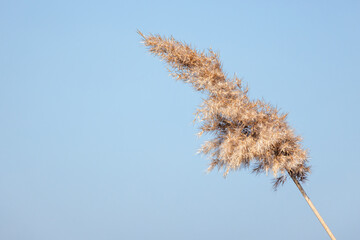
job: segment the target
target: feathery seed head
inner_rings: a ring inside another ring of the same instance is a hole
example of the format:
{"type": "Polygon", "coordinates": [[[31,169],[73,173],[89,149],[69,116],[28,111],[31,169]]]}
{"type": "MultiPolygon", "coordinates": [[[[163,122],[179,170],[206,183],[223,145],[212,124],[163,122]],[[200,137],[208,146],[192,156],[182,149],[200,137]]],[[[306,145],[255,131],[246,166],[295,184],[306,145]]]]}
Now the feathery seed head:
{"type": "Polygon", "coordinates": [[[286,121],[287,114],[283,114],[271,105],[259,100],[250,100],[247,95],[248,89],[242,86],[242,81],[236,77],[229,79],[223,71],[218,55],[210,49],[207,53],[192,49],[189,45],[177,41],[173,38],[164,38],[158,35],[144,35],[139,31],[138,33],[142,36],[144,45],[148,47],[151,53],[158,56],[170,65],[172,76],[176,79],[189,83],[198,91],[206,93],[208,97],[196,111],[196,119],[200,120],[200,136],[204,133],[209,133],[213,135],[213,139],[204,143],[198,152],[209,156],[211,160],[209,171],[215,168],[224,169],[225,177],[230,170],[237,170],[243,167],[252,167],[254,173],[267,172],[271,171],[274,175],[274,189],[286,181],[286,171],[300,182],[304,181],[310,172],[307,153],[301,146],[301,138],[295,134],[286,121]]]}

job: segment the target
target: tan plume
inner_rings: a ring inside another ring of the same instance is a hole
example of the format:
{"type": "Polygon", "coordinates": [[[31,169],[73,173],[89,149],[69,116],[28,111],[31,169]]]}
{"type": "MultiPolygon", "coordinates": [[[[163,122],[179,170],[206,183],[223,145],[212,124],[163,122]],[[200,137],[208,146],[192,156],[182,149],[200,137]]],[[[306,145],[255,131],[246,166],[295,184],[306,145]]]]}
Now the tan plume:
{"type": "Polygon", "coordinates": [[[230,78],[223,72],[221,63],[217,54],[210,49],[206,53],[192,49],[189,45],[177,41],[173,38],[164,38],[158,35],[150,35],[146,36],[139,32],[143,38],[143,42],[150,52],[156,55],[169,64],[171,72],[174,78],[189,83],[198,91],[203,92],[208,95],[195,114],[200,123],[200,130],[199,135],[206,133],[212,134],[213,139],[204,143],[199,151],[211,158],[209,170],[215,168],[224,169],[224,175],[233,170],[237,170],[243,167],[251,167],[253,172],[259,173],[271,171],[274,175],[274,189],[286,181],[287,171],[300,182],[305,181],[310,171],[308,160],[307,151],[302,148],[300,137],[296,135],[286,121],[287,114],[280,113],[277,109],[269,104],[259,100],[250,100],[247,94],[248,89],[243,87],[242,80],[236,77],[230,78]]]}

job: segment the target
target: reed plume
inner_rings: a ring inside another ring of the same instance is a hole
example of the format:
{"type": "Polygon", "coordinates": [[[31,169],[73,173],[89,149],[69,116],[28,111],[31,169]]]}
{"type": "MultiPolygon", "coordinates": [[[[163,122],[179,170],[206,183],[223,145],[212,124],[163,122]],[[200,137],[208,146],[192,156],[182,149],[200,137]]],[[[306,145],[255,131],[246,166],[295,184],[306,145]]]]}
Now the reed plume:
{"type": "Polygon", "coordinates": [[[251,168],[254,173],[272,172],[274,179],[274,189],[285,182],[288,174],[298,186],[307,179],[310,172],[307,150],[301,146],[301,137],[296,135],[286,120],[287,114],[280,113],[278,109],[263,101],[248,99],[248,88],[243,86],[242,80],[236,77],[229,78],[223,70],[218,54],[210,49],[206,52],[192,49],[190,45],[177,41],[173,38],[165,38],[158,35],[144,35],[139,31],[137,32],[142,36],[144,44],[152,54],[158,56],[170,66],[169,70],[174,78],[191,84],[195,90],[205,93],[207,97],[196,111],[196,118],[200,124],[200,135],[207,133],[214,137],[202,145],[199,152],[209,156],[211,160],[209,171],[215,168],[224,169],[224,177],[231,171],[243,168],[251,168]]]}

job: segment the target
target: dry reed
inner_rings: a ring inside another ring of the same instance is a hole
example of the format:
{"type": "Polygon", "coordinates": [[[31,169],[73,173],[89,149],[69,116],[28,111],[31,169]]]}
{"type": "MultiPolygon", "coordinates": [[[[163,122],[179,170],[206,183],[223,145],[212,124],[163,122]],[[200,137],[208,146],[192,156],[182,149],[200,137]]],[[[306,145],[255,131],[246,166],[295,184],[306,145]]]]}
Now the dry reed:
{"type": "Polygon", "coordinates": [[[285,182],[287,178],[286,172],[290,176],[332,240],[336,239],[306,194],[299,182],[304,182],[309,174],[310,170],[307,151],[301,146],[301,137],[296,135],[286,121],[287,114],[280,113],[278,109],[263,101],[249,99],[247,87],[243,87],[242,80],[236,77],[230,78],[223,72],[221,63],[217,54],[209,48],[207,53],[192,49],[189,45],[177,41],[173,38],[164,38],[158,35],[144,35],[139,31],[137,32],[143,37],[143,42],[152,54],[156,55],[169,64],[171,73],[174,78],[191,84],[195,90],[206,93],[208,97],[200,106],[196,113],[196,118],[200,123],[200,136],[205,133],[213,134],[213,139],[207,142],[200,148],[199,152],[209,156],[211,160],[209,171],[215,168],[224,169],[224,177],[232,170],[237,170],[243,167],[247,168],[251,167],[253,172],[258,173],[271,171],[274,176],[274,189],[285,182]]]}

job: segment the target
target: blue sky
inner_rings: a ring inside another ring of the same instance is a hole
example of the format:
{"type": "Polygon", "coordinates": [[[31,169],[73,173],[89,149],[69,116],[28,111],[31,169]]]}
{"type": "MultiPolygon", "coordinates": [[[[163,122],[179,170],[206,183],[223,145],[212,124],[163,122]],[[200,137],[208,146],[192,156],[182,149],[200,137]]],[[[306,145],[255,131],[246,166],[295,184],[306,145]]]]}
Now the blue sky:
{"type": "Polygon", "coordinates": [[[360,234],[359,141],[359,131],[360,1],[156,1],[0,1],[0,239],[15,240],[70,239],[140,239],[188,239],[326,239],[327,235],[293,183],[288,182],[276,192],[272,191],[271,176],[262,175],[256,176],[245,170],[234,172],[224,179],[221,172],[205,173],[209,160],[194,153],[206,138],[196,138],[197,127],[192,124],[193,113],[202,100],[202,96],[187,85],[170,78],[164,64],[149,54],[141,44],[136,30],[170,36],[200,49],[212,48],[219,52],[226,72],[230,75],[235,73],[249,85],[251,98],[262,98],[289,113],[288,121],[304,139],[304,146],[310,150],[311,162],[313,172],[304,188],[335,235],[339,239],[355,239],[360,234]]]}

